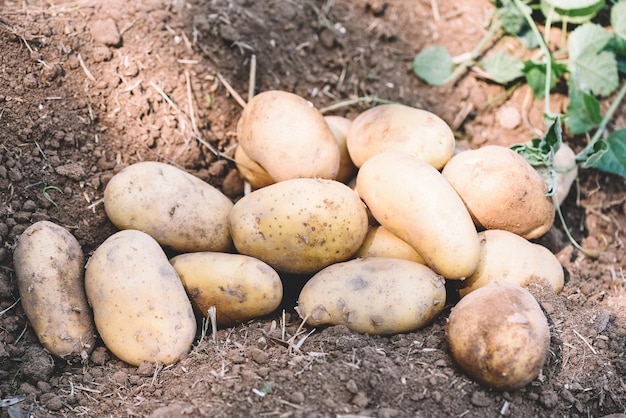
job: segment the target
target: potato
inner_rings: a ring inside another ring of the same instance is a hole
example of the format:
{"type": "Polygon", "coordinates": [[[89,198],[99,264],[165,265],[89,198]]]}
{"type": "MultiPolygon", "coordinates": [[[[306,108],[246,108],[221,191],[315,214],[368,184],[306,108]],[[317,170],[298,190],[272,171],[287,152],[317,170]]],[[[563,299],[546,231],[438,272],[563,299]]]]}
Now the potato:
{"type": "Polygon", "coordinates": [[[237,168],[242,177],[251,185],[252,189],[258,189],[274,183],[275,182],[267,172],[267,171],[248,156],[240,145],[238,145],[235,151],[234,157],[237,168]]]}
{"type": "Polygon", "coordinates": [[[147,233],[162,245],[181,252],[208,251],[227,251],[232,248],[228,220],[228,215],[234,204],[221,191],[198,178],[176,167],[162,163],[149,161],[137,163],[129,166],[114,176],[108,183],[104,192],[104,204],[107,215],[113,224],[120,229],[136,229],[147,233]]]}
{"type": "Polygon", "coordinates": [[[113,234],[96,249],[86,266],[85,285],[88,300],[93,308],[96,327],[106,347],[121,360],[136,366],[143,362],[171,364],[179,360],[189,352],[197,330],[196,320],[191,303],[179,278],[159,244],[150,236],[138,230],[125,230],[113,234]]]}
{"type": "Polygon", "coordinates": [[[352,123],[351,119],[339,116],[328,115],[324,117],[327,123],[338,143],[340,151],[340,164],[339,171],[335,179],[343,183],[347,183],[354,178],[357,170],[350,156],[347,146],[347,133],[352,123]]]}
{"type": "Polygon", "coordinates": [[[230,216],[233,241],[238,252],[262,260],[280,272],[303,274],[314,273],[333,263],[346,260],[356,252],[364,240],[368,227],[366,210],[362,202],[353,190],[343,183],[333,180],[300,178],[282,181],[255,191],[237,201],[232,210],[230,216]]]}
{"type": "Polygon", "coordinates": [[[357,167],[361,167],[366,160],[379,153],[387,151],[402,151],[419,157],[437,169],[441,169],[454,154],[455,140],[452,130],[440,117],[428,111],[399,104],[385,104],[368,109],[357,116],[353,121],[347,135],[347,145],[352,160],[357,167]]]}
{"type": "Polygon", "coordinates": [[[454,188],[464,201],[477,226],[486,229],[501,229],[515,233],[527,239],[538,238],[548,231],[554,223],[555,209],[552,198],[545,195],[547,187],[540,174],[521,156],[507,147],[495,145],[489,145],[484,147],[459,153],[452,158],[443,169],[442,174],[454,188]]]}
{"type": "Polygon", "coordinates": [[[338,144],[323,116],[310,102],[297,95],[283,91],[272,90],[260,93],[249,101],[242,113],[237,126],[237,135],[239,144],[250,158],[264,168],[272,179],[279,181],[295,178],[321,178],[332,179],[336,178],[340,164],[340,153],[338,144]]]}
{"type": "Polygon", "coordinates": [[[49,221],[39,221],[27,228],[19,237],[13,255],[13,262],[22,306],[37,337],[43,346],[54,356],[69,361],[85,361],[94,347],[96,332],[91,309],[88,304],[84,286],[84,257],[83,252],[76,238],[66,229],[49,221]]]}
{"type": "Polygon", "coordinates": [[[269,314],[279,307],[283,293],[282,283],[278,273],[265,263],[257,259],[245,255],[211,252],[198,252],[178,255],[172,258],[170,262],[178,274],[195,308],[206,317],[209,308],[215,305],[217,322],[221,325],[231,325],[269,314]]]}
{"type": "Polygon", "coordinates": [[[492,281],[505,281],[512,282],[524,287],[534,280],[545,280],[557,294],[562,290],[564,283],[564,271],[559,261],[553,253],[545,247],[531,242],[513,233],[502,230],[487,230],[479,233],[481,247],[480,260],[476,271],[463,281],[459,293],[462,297],[492,281]]]}
{"type": "Polygon", "coordinates": [[[416,156],[400,152],[384,152],[371,158],[364,163],[357,174],[357,187],[358,193],[367,205],[375,219],[392,233],[411,245],[431,269],[449,279],[461,279],[473,273],[478,263],[480,251],[480,247],[476,229],[468,212],[461,199],[439,171],[416,156]]]}
{"type": "Polygon", "coordinates": [[[424,260],[415,250],[412,246],[387,230],[384,226],[376,226],[370,227],[362,245],[354,256],[359,258],[372,257],[384,257],[404,259],[426,265],[424,260]]]}
{"type": "Polygon", "coordinates": [[[578,170],[575,159],[576,154],[568,144],[562,143],[559,149],[554,156],[554,166],[557,170],[558,181],[557,196],[557,202],[560,207],[567,197],[572,186],[578,175],[578,170]]]}
{"type": "Polygon", "coordinates": [[[439,314],[444,307],[446,299],[445,280],[426,266],[411,261],[393,258],[373,257],[351,260],[331,265],[314,275],[304,286],[299,296],[297,310],[299,314],[310,325],[314,326],[326,324],[337,325],[342,324],[357,332],[373,334],[395,334],[413,331],[424,326],[439,314]]]}
{"type": "Polygon", "coordinates": [[[480,383],[488,387],[505,391],[512,391],[523,387],[537,377],[547,358],[550,342],[550,334],[547,320],[540,306],[530,292],[516,284],[502,281],[495,281],[469,294],[458,302],[451,310],[446,328],[446,337],[452,356],[458,365],[470,376],[480,383]]]}

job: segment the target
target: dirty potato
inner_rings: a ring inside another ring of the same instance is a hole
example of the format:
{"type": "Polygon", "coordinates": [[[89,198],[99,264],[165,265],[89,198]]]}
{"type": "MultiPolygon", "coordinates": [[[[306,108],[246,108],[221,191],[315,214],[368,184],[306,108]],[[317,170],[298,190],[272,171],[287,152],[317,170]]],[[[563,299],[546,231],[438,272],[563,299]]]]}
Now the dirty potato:
{"type": "Polygon", "coordinates": [[[192,306],[179,277],[160,246],[152,237],[138,230],[125,230],[113,234],[96,249],[86,266],[85,285],[88,300],[93,308],[96,327],[106,347],[116,356],[129,364],[137,366],[142,362],[172,364],[187,354],[195,337],[197,326],[192,306]]]}
{"type": "Polygon", "coordinates": [[[480,260],[475,272],[462,281],[459,293],[462,297],[492,281],[506,281],[515,283],[524,287],[533,281],[545,281],[556,294],[562,290],[564,283],[564,270],[556,256],[547,248],[539,244],[533,243],[511,232],[500,230],[486,230],[478,233],[481,245],[480,260]]]}
{"type": "Polygon", "coordinates": [[[550,333],[547,319],[538,303],[529,291],[516,284],[502,281],[495,281],[467,295],[452,308],[446,328],[446,338],[453,358],[460,367],[469,375],[485,386],[499,390],[512,391],[523,387],[536,378],[547,359],[550,343],[550,333]]]}
{"type": "Polygon", "coordinates": [[[295,94],[278,90],[263,91],[251,99],[244,109],[237,125],[237,135],[239,143],[246,155],[264,169],[275,182],[296,178],[319,178],[332,179],[336,178],[340,164],[340,153],[338,144],[320,111],[314,107],[312,103],[295,94]]]}
{"type": "Polygon", "coordinates": [[[232,248],[228,220],[228,216],[233,204],[221,191],[198,178],[176,167],[163,163],[150,161],[137,163],[129,166],[118,173],[109,181],[104,192],[104,204],[107,215],[113,224],[120,229],[134,229],[142,231],[150,235],[162,245],[181,252],[204,251],[226,251],[232,248]]]}
{"type": "Polygon", "coordinates": [[[91,310],[87,301],[84,284],[84,257],[83,252],[77,240],[67,229],[48,221],[39,221],[27,228],[19,237],[13,256],[13,262],[22,306],[41,344],[56,357],[70,361],[85,361],[94,347],[96,330],[94,324],[91,310]]]}
{"type": "Polygon", "coordinates": [[[350,260],[329,266],[314,275],[304,286],[299,295],[297,309],[300,316],[313,326],[326,324],[335,325],[342,324],[357,332],[373,334],[394,334],[408,332],[424,326],[439,314],[445,305],[446,292],[443,278],[424,265],[403,259],[375,257],[350,260]]]}
{"type": "Polygon", "coordinates": [[[277,308],[282,300],[283,292],[282,282],[277,272],[265,263],[255,258],[239,254],[234,254],[211,252],[199,252],[178,255],[172,258],[170,262],[178,274],[195,308],[206,317],[209,308],[215,305],[217,324],[227,326],[246,321],[269,314],[277,308]]]}
{"type": "Polygon", "coordinates": [[[538,238],[547,232],[553,224],[555,216],[555,209],[553,199],[545,194],[547,186],[539,173],[519,154],[507,147],[495,145],[489,145],[478,149],[465,151],[456,155],[445,165],[442,174],[462,198],[477,226],[481,229],[496,229],[507,230],[528,239],[538,238]]]}
{"type": "Polygon", "coordinates": [[[354,254],[361,245],[368,229],[367,213],[362,202],[353,190],[343,183],[333,180],[300,178],[282,181],[255,191],[236,202],[230,215],[230,219],[233,241],[239,253],[255,257],[265,262],[280,272],[303,274],[314,273],[333,263],[346,260],[354,254]]]}

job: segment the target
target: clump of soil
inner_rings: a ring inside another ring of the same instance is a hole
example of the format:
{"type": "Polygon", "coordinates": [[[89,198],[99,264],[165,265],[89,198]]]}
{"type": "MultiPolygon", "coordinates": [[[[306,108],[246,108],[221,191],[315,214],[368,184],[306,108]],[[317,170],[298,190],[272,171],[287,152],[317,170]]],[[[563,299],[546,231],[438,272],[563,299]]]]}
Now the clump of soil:
{"type": "MultiPolygon", "coordinates": [[[[562,208],[572,234],[588,249],[607,249],[592,258],[570,245],[559,223],[539,241],[557,254],[568,275],[564,291],[556,296],[538,284],[531,288],[549,318],[552,337],[550,355],[541,375],[525,388],[509,393],[485,389],[464,375],[452,361],[443,335],[448,310],[421,331],[389,337],[361,335],[341,326],[313,330],[303,326],[293,309],[301,280],[286,278],[284,309],[271,316],[217,332],[215,341],[199,318],[199,334],[191,353],[181,362],[168,367],[146,364],[133,368],[113,357],[100,341],[85,365],[70,365],[53,359],[39,344],[21,308],[12,265],[12,253],[17,237],[33,222],[47,219],[70,229],[88,255],[115,230],[104,214],[101,195],[108,180],[126,165],[145,160],[165,161],[197,175],[235,200],[243,194],[243,183],[230,159],[236,142],[235,127],[249,88],[251,62],[256,61],[255,91],[281,89],[300,94],[321,109],[350,98],[357,103],[328,112],[351,117],[383,98],[432,111],[450,123],[466,147],[524,142],[542,130],[542,108],[524,87],[501,99],[502,90],[471,71],[453,85],[437,89],[422,84],[409,69],[412,58],[424,45],[444,44],[455,54],[470,51],[483,34],[492,5],[485,0],[439,3],[439,20],[434,19],[432,2],[379,1],[363,0],[256,2],[245,0],[181,1],[167,0],[91,2],[77,0],[54,3],[0,1],[0,357],[0,416],[199,416],[371,416],[375,417],[598,416],[626,412],[626,287],[623,227],[626,223],[626,180],[586,169],[562,208]]],[[[613,123],[624,126],[623,115],[613,123]]]]}

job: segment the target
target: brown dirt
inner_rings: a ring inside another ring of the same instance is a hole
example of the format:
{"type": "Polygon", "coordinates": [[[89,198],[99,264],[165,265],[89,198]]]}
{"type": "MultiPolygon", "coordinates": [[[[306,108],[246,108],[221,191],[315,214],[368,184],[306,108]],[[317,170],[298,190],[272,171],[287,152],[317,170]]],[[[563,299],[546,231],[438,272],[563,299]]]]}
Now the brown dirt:
{"type": "MultiPolygon", "coordinates": [[[[523,389],[503,394],[480,386],[462,373],[451,360],[443,335],[448,309],[434,323],[417,332],[389,337],[361,335],[340,326],[315,330],[296,351],[280,342],[303,340],[293,308],[300,282],[285,277],[285,312],[219,331],[217,343],[199,334],[192,351],[182,362],[166,367],[131,367],[113,357],[100,342],[86,365],[70,365],[51,358],[40,346],[21,308],[12,265],[12,253],[17,237],[33,222],[46,219],[67,227],[78,239],[87,255],[116,230],[105,217],[101,198],[108,179],[126,165],[143,160],[159,160],[179,166],[220,188],[235,201],[242,193],[242,182],[228,158],[236,141],[235,126],[241,107],[226,90],[224,80],[246,98],[252,54],[258,62],[256,90],[284,89],[306,97],[321,108],[348,98],[375,96],[430,110],[442,116],[471,147],[526,141],[541,131],[541,103],[531,101],[524,87],[501,99],[502,90],[471,71],[452,87],[432,88],[421,83],[410,71],[411,58],[425,45],[444,44],[456,54],[471,50],[484,33],[491,8],[489,1],[439,2],[441,19],[435,22],[430,1],[374,0],[299,1],[200,0],[89,1],[45,2],[0,0],[0,400],[25,399],[0,409],[0,416],[147,416],[420,417],[560,416],[593,417],[626,412],[626,255],[623,232],[626,221],[626,180],[585,169],[563,208],[574,235],[587,247],[600,247],[599,236],[608,239],[608,249],[595,259],[571,247],[558,224],[540,241],[557,253],[567,273],[566,287],[558,297],[536,285],[532,289],[550,319],[552,337],[550,356],[539,378],[523,389]],[[514,124],[502,115],[512,109],[522,122],[514,124]]],[[[335,112],[351,118],[369,105],[361,103],[335,112]]],[[[517,48],[513,41],[503,40],[502,47],[517,48]]],[[[553,100],[555,110],[562,110],[563,100],[553,100]]],[[[614,125],[624,126],[626,118],[620,115],[614,125]]],[[[580,149],[580,140],[572,139],[572,145],[580,149]]]]}

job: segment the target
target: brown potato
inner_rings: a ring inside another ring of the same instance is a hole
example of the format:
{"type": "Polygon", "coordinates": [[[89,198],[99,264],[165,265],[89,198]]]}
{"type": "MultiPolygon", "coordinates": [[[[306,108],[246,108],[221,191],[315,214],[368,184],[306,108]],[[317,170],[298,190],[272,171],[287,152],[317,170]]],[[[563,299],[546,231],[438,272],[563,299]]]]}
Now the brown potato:
{"type": "Polygon", "coordinates": [[[398,258],[416,262],[425,265],[425,261],[410,244],[396,236],[383,226],[376,226],[370,228],[361,247],[354,256],[359,258],[374,257],[379,257],[398,258]]]}
{"type": "Polygon", "coordinates": [[[189,352],[197,330],[197,324],[191,303],[177,274],[156,240],[139,230],[125,230],[113,234],[96,249],[86,266],[85,286],[88,299],[93,308],[96,327],[106,347],[116,356],[129,364],[137,366],[143,362],[170,364],[178,361],[189,352]]]}
{"type": "Polygon", "coordinates": [[[360,169],[357,175],[357,191],[377,221],[392,233],[411,245],[431,269],[448,279],[462,279],[474,272],[479,261],[480,247],[476,228],[462,200],[440,172],[417,156],[401,152],[383,152],[367,160],[360,169]]]}
{"type": "Polygon", "coordinates": [[[233,248],[229,229],[228,216],[233,205],[232,201],[216,188],[189,173],[169,164],[151,161],[147,161],[130,165],[115,175],[106,186],[104,193],[104,204],[107,215],[113,224],[120,229],[134,229],[142,231],[150,235],[162,245],[182,252],[205,251],[227,251],[233,248]]]}
{"type": "Polygon", "coordinates": [[[553,199],[545,194],[547,186],[541,176],[524,158],[508,147],[493,145],[489,145],[478,149],[462,152],[456,155],[445,165],[442,174],[462,198],[478,228],[507,230],[528,239],[540,237],[550,229],[555,220],[555,208],[553,199]]]}
{"type": "Polygon", "coordinates": [[[462,297],[492,281],[506,281],[515,283],[523,287],[536,280],[547,282],[556,294],[562,290],[564,283],[564,270],[556,256],[544,246],[533,243],[511,232],[500,230],[486,230],[478,234],[481,245],[480,261],[475,272],[461,282],[462,286],[458,291],[462,297]]]}
{"type": "Polygon", "coordinates": [[[323,116],[310,102],[295,94],[283,91],[271,90],[260,93],[250,100],[243,111],[237,126],[237,133],[239,144],[250,158],[266,170],[270,177],[276,182],[296,178],[316,178],[335,179],[339,170],[340,162],[339,146],[323,116]]]}
{"type": "Polygon", "coordinates": [[[240,145],[238,145],[235,151],[234,157],[238,171],[241,175],[250,185],[253,190],[261,188],[274,183],[275,182],[267,172],[267,171],[248,156],[240,145]]]}
{"type": "Polygon", "coordinates": [[[502,281],[494,281],[472,292],[459,301],[451,310],[446,328],[446,337],[452,356],[458,365],[470,376],[480,383],[488,387],[505,391],[512,391],[523,387],[536,378],[547,359],[550,343],[550,333],[547,319],[538,303],[529,291],[516,284],[502,281]]]}
{"type": "Polygon", "coordinates": [[[385,104],[374,107],[363,112],[354,119],[347,135],[347,146],[352,160],[357,167],[376,154],[387,151],[399,151],[414,155],[420,158],[437,169],[441,169],[452,156],[455,148],[455,140],[453,132],[446,122],[436,115],[428,111],[400,104],[385,104]]]}
{"type": "Polygon", "coordinates": [[[337,325],[342,324],[358,332],[374,334],[394,334],[407,332],[423,327],[438,315],[444,307],[446,299],[445,280],[429,268],[421,264],[406,260],[394,258],[371,257],[351,260],[330,265],[313,276],[304,286],[299,295],[297,311],[312,326],[327,324],[337,325]]]}
{"type": "Polygon", "coordinates": [[[242,198],[235,204],[230,214],[230,219],[233,241],[238,252],[262,260],[280,272],[303,274],[314,273],[331,264],[350,258],[360,247],[368,230],[366,207],[353,190],[343,183],[334,180],[299,178],[279,182],[257,190],[242,198]]]}
{"type": "Polygon", "coordinates": [[[350,156],[347,146],[347,133],[352,123],[351,119],[339,116],[328,115],[324,117],[327,123],[338,143],[340,151],[340,166],[339,171],[336,177],[336,180],[346,184],[353,179],[356,173],[357,169],[350,156]]]}
{"type": "Polygon", "coordinates": [[[277,308],[282,300],[283,290],[281,279],[276,271],[265,263],[255,258],[239,254],[234,254],[211,252],[199,252],[178,255],[172,258],[170,262],[178,274],[195,308],[206,317],[209,308],[215,305],[217,324],[222,325],[231,325],[269,314],[277,308]]]}
{"type": "Polygon", "coordinates": [[[13,256],[14,267],[22,306],[37,337],[43,346],[56,357],[70,361],[86,361],[89,354],[94,348],[96,331],[92,315],[92,311],[87,301],[84,284],[84,257],[83,252],[76,238],[66,229],[49,221],[39,221],[27,228],[19,237],[13,256]]]}

